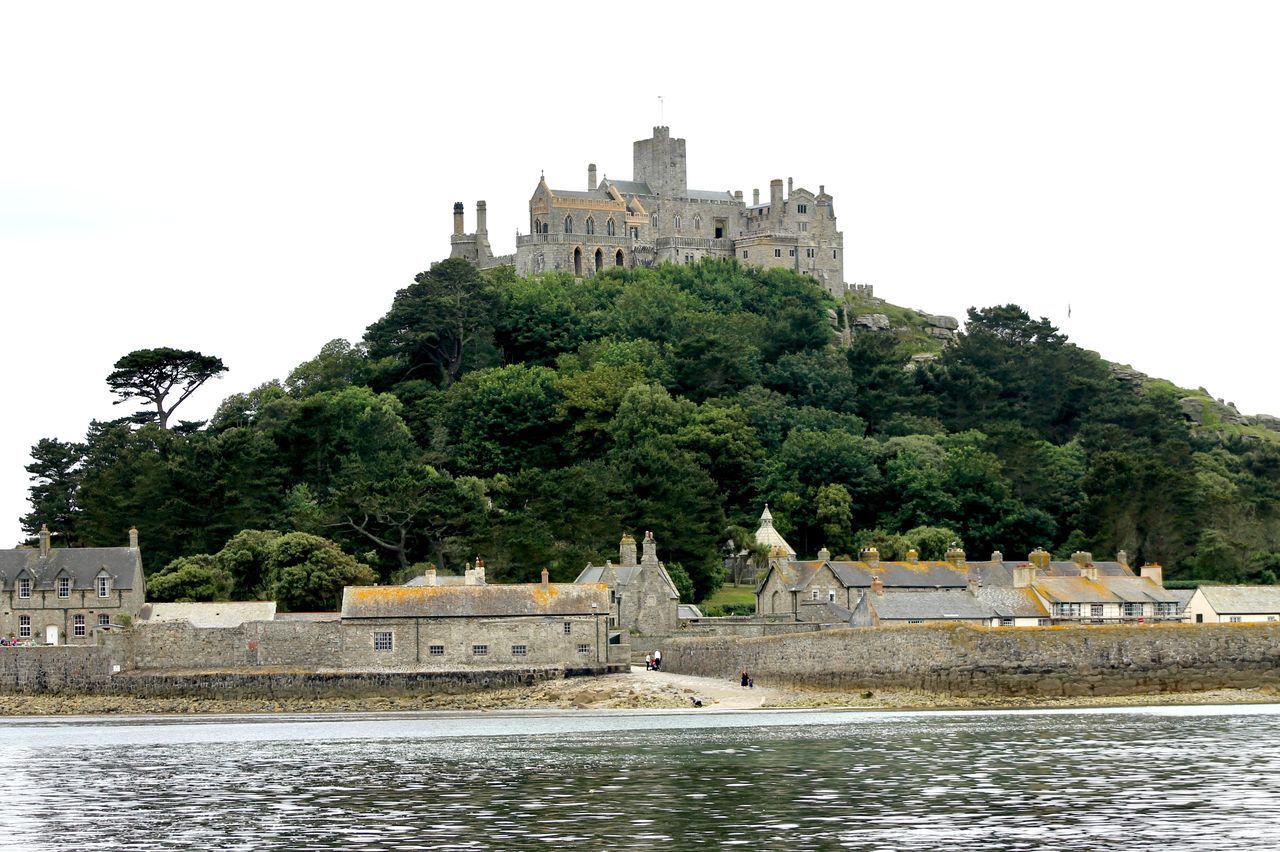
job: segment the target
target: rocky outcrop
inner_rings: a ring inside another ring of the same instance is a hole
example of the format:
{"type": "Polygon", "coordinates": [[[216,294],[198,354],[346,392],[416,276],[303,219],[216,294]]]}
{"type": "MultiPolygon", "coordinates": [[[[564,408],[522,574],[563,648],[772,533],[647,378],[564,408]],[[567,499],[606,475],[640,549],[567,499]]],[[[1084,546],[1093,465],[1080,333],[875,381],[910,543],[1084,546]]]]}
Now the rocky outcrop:
{"type": "Polygon", "coordinates": [[[854,318],[852,323],[855,329],[863,329],[881,331],[888,331],[891,327],[891,323],[887,315],[878,313],[874,314],[865,314],[859,315],[854,318]]]}

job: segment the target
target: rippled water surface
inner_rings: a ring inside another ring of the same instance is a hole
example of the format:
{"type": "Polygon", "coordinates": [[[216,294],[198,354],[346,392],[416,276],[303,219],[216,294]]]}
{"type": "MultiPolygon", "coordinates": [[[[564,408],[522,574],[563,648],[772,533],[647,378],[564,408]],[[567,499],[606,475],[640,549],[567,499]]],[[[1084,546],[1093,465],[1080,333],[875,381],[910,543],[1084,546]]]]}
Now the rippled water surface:
{"type": "Polygon", "coordinates": [[[421,715],[156,719],[4,720],[0,733],[0,849],[290,849],[685,848],[937,850],[1280,849],[1280,706],[1011,713],[789,713],[421,715]]]}

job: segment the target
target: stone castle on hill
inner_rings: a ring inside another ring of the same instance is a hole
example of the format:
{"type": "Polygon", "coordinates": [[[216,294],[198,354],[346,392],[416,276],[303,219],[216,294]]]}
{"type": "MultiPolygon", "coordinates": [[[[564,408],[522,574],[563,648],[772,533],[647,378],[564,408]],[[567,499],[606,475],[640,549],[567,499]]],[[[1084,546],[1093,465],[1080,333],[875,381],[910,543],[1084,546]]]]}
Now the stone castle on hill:
{"type": "Polygon", "coordinates": [[[455,203],[450,257],[464,258],[482,269],[511,264],[521,276],[557,270],[588,278],[609,268],[650,266],[660,263],[693,263],[704,258],[735,258],[744,265],[791,269],[814,277],[834,296],[855,289],[870,294],[870,286],[845,284],[843,234],[838,230],[832,196],[820,185],[817,193],[778,179],[771,180],[768,198],[762,201],[757,189],[748,205],[741,191],[689,189],[686,170],[686,140],[671,137],[668,127],[654,127],[653,137],[634,142],[632,180],[597,179],[596,164],[588,165],[586,190],[553,189],[541,177],[529,202],[529,233],[518,235],[515,255],[494,256],[488,239],[485,201],[476,202],[476,231],[465,233],[463,203],[455,203]]]}

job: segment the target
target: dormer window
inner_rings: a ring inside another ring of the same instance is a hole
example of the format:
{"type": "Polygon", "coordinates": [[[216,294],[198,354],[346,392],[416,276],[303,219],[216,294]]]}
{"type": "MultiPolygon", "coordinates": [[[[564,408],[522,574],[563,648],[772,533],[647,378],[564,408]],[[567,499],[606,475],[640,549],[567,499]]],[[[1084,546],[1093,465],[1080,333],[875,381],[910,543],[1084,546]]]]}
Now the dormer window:
{"type": "Polygon", "coordinates": [[[97,582],[97,589],[98,597],[105,598],[110,596],[110,577],[106,575],[101,575],[96,578],[97,582]]]}
{"type": "Polygon", "coordinates": [[[31,597],[31,593],[32,587],[31,582],[31,578],[27,576],[24,576],[18,579],[18,594],[19,598],[28,599],[31,597]]]}
{"type": "Polygon", "coordinates": [[[65,576],[60,576],[57,581],[57,594],[59,598],[69,598],[71,590],[71,582],[69,577],[65,576]]]}

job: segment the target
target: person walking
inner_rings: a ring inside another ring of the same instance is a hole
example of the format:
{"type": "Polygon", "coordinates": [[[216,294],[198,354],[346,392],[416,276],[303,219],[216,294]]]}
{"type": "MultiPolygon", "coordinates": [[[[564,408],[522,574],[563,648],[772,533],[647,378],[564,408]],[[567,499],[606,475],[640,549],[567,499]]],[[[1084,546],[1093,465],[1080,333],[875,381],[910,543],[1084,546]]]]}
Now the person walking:
{"type": "Polygon", "coordinates": [[[749,686],[750,678],[748,672],[745,668],[741,674],[741,686],[745,688],[749,686]]]}
{"type": "Polygon", "coordinates": [[[654,666],[653,666],[655,670],[660,670],[661,666],[661,653],[660,648],[654,652],[654,666]]]}

